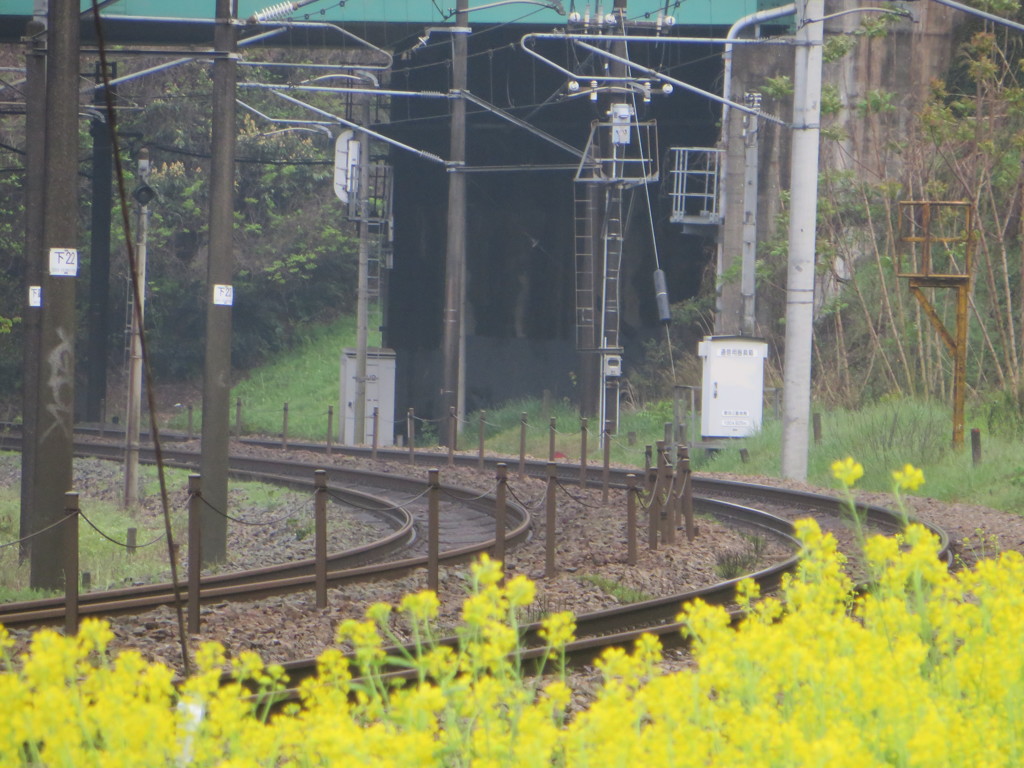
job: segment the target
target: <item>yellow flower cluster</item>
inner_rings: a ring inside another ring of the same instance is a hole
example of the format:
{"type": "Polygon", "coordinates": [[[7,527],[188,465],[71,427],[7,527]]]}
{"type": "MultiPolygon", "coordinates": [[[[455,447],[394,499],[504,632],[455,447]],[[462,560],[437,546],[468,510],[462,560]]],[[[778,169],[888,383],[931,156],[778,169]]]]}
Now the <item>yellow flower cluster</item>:
{"type": "Polygon", "coordinates": [[[833,476],[846,488],[852,487],[864,474],[863,466],[852,458],[848,456],[844,459],[835,461],[831,466],[833,476]]]}
{"type": "MultiPolygon", "coordinates": [[[[440,606],[429,591],[405,597],[398,606],[374,605],[364,621],[343,622],[337,639],[353,648],[356,670],[337,647],[320,656],[317,676],[300,684],[300,701],[267,718],[263,703],[286,684],[281,670],[246,652],[228,664],[222,647],[208,643],[196,654],[197,673],[176,688],[166,667],[147,663],[134,651],[108,659],[109,628],[100,622],[86,621],[76,639],[40,631],[23,657],[10,659],[10,640],[0,627],[0,692],[7,710],[0,722],[0,766],[152,767],[473,766],[745,766],[902,766],[1016,766],[1024,759],[1024,731],[1018,724],[1024,693],[1024,557],[1013,551],[953,575],[937,560],[937,542],[923,527],[911,525],[901,538],[869,538],[864,553],[876,581],[860,596],[845,575],[835,541],[810,520],[797,526],[804,549],[802,564],[778,597],[761,597],[752,581],[741,584],[736,598],[749,612],[737,629],[723,609],[696,602],[679,616],[693,642],[694,666],[678,673],[662,672],[661,644],[646,635],[631,650],[611,649],[596,664],[605,680],[588,709],[568,716],[573,691],[563,676],[526,677],[521,669],[518,611],[534,599],[534,585],[520,576],[503,583],[500,564],[486,559],[474,565],[457,645],[439,645],[432,626],[440,606]],[[400,621],[416,639],[415,653],[390,649],[400,621]],[[396,687],[384,674],[384,663],[408,666],[414,681],[396,687]],[[229,665],[237,681],[223,686],[219,675],[229,665]]],[[[554,614],[543,623],[542,638],[557,655],[576,631],[572,614],[554,614]]]]}

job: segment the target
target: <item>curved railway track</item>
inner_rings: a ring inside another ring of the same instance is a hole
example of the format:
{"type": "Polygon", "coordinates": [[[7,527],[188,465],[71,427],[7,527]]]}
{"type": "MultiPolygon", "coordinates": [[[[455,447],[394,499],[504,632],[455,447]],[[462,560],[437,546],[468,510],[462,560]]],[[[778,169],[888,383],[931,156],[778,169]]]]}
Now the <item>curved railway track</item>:
{"type": "MultiPolygon", "coordinates": [[[[695,501],[712,499],[733,501],[790,520],[813,517],[823,530],[831,533],[850,550],[857,534],[845,502],[834,497],[799,490],[693,475],[695,501]]],[[[454,466],[483,469],[494,474],[499,463],[507,464],[510,472],[519,468],[519,462],[514,459],[458,453],[448,455],[432,452],[418,455],[409,467],[423,469],[425,458],[441,466],[450,460],[454,466]]],[[[884,507],[859,502],[855,505],[865,532],[891,534],[903,529],[904,521],[900,514],[884,507]]],[[[408,450],[382,449],[374,450],[359,446],[333,446],[330,451],[334,454],[368,458],[372,453],[394,462],[409,462],[408,450]]],[[[555,474],[561,482],[572,484],[579,482],[581,472],[578,464],[554,463],[555,474]]],[[[622,489],[627,487],[626,478],[628,474],[643,475],[643,469],[609,467],[609,486],[622,489]]],[[[549,462],[526,458],[522,463],[523,473],[530,477],[546,478],[549,462]]],[[[269,451],[281,451],[281,442],[260,438],[243,438],[238,444],[269,451]]],[[[328,453],[324,444],[291,442],[288,451],[322,455],[328,453]]],[[[604,467],[589,465],[585,471],[588,487],[599,487],[603,482],[604,467]]],[[[947,533],[939,527],[927,526],[940,540],[941,557],[950,558],[950,541],[947,533]]]]}
{"type": "MultiPolygon", "coordinates": [[[[386,562],[367,563],[416,548],[426,508],[422,481],[398,475],[331,467],[331,495],[376,514],[394,531],[374,543],[328,556],[327,586],[335,587],[354,582],[398,578],[426,567],[427,555],[417,554],[386,562]],[[387,498],[378,494],[386,490],[387,498]]],[[[441,529],[440,565],[469,561],[494,546],[493,495],[446,485],[441,509],[449,524],[441,529]]],[[[313,559],[309,559],[252,570],[207,576],[201,579],[200,603],[257,599],[314,588],[315,578],[313,559]]],[[[176,602],[173,585],[165,583],[82,594],[78,613],[82,616],[108,616],[139,612],[176,602]]],[[[313,470],[307,463],[252,457],[232,457],[231,472],[237,476],[313,491],[313,470]]],[[[61,597],[0,605],[0,623],[10,627],[56,622],[64,618],[64,602],[61,597]]],[[[529,534],[530,516],[522,506],[508,500],[506,543],[511,546],[523,540],[529,534]]],[[[108,459],[119,458],[121,449],[114,444],[77,444],[76,454],[108,459]]],[[[198,463],[198,454],[190,451],[163,450],[166,465],[192,470],[198,463]]],[[[142,461],[153,461],[152,451],[142,451],[142,461]]],[[[0,448],[16,447],[9,438],[0,448]]]]}
{"type": "MultiPolygon", "coordinates": [[[[854,536],[843,502],[825,495],[705,477],[694,477],[695,513],[713,515],[728,524],[787,539],[794,544],[792,519],[811,516],[842,541],[854,536]]],[[[730,580],[707,588],[577,616],[577,640],[566,649],[570,662],[588,662],[608,646],[628,644],[643,632],[658,634],[666,648],[683,643],[676,619],[683,603],[699,598],[712,604],[731,605],[737,580],[730,580]]],[[[202,581],[202,602],[249,599],[313,588],[312,564],[308,561],[259,571],[208,577],[202,581]]],[[[312,469],[308,454],[323,456],[328,452],[324,445],[291,443],[290,450],[308,456],[303,462],[280,459],[280,442],[249,439],[240,443],[252,449],[274,450],[279,456],[232,456],[232,473],[311,489],[312,469]]],[[[423,489],[424,481],[395,474],[366,472],[325,464],[337,493],[361,493],[361,505],[374,498],[378,508],[404,506],[395,495],[409,504],[423,489]],[[368,493],[367,488],[387,489],[391,495],[386,500],[368,493]]],[[[81,615],[105,615],[143,610],[174,601],[168,584],[83,595],[81,615]]],[[[339,553],[329,569],[329,584],[336,586],[357,581],[398,577],[424,567],[425,557],[408,557],[390,563],[354,566],[344,558],[368,554],[339,553]]],[[[469,560],[493,546],[493,498],[471,490],[446,487],[449,496],[472,508],[491,525],[488,539],[443,551],[442,564],[469,560]]],[[[54,600],[0,606],[0,624],[30,624],[59,620],[63,611],[54,600]]],[[[892,533],[902,529],[904,520],[894,511],[871,505],[857,506],[868,531],[892,533]]],[[[766,593],[776,588],[784,574],[796,568],[796,554],[773,566],[750,575],[766,593]]],[[[509,502],[509,544],[527,537],[531,518],[523,507],[509,502]]],[[[293,684],[315,672],[315,660],[297,660],[284,665],[293,684]]],[[[168,464],[193,468],[199,457],[195,452],[163,449],[168,464]]],[[[493,470],[502,459],[455,454],[450,459],[459,466],[481,466],[493,470]]],[[[537,636],[538,624],[525,627],[524,645],[526,658],[543,653],[543,644],[537,636]]],[[[117,444],[100,445],[92,442],[87,449],[104,458],[120,458],[122,448],[117,444]]],[[[555,470],[562,481],[577,482],[581,473],[578,465],[559,464],[555,470]]],[[[546,476],[548,462],[525,461],[522,469],[532,476],[546,476]]],[[[334,454],[369,457],[371,449],[334,446],[334,454]]],[[[378,450],[378,456],[396,461],[408,461],[408,451],[378,450]]],[[[612,469],[609,474],[612,485],[623,487],[630,470],[612,469]]],[[[437,453],[417,456],[421,472],[425,459],[441,465],[449,458],[437,453]]],[[[601,483],[602,467],[591,467],[586,471],[588,483],[601,483]]],[[[943,555],[948,557],[949,542],[944,530],[930,527],[940,539],[943,555]]],[[[12,447],[9,436],[0,447],[12,447]]]]}

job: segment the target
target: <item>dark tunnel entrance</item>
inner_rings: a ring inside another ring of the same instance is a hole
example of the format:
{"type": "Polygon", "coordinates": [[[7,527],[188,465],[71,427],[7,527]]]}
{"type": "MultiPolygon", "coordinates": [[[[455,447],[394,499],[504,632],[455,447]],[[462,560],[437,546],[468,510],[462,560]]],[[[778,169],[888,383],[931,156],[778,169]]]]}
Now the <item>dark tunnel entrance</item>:
{"type": "MultiPolygon", "coordinates": [[[[545,392],[576,402],[579,362],[574,333],[574,177],[578,159],[564,150],[472,104],[467,111],[467,174],[466,412],[545,392]]],[[[390,157],[395,169],[395,256],[389,281],[384,343],[397,351],[397,414],[411,407],[430,418],[438,418],[446,232],[447,174],[444,168],[398,150],[390,157]]],[[[654,230],[672,302],[695,296],[714,247],[710,239],[683,234],[679,225],[669,222],[670,202],[665,191],[664,156],[670,146],[715,146],[721,107],[710,99],[678,90],[637,105],[640,119],[657,119],[663,181],[648,188],[653,224],[643,186],[629,192],[623,202],[622,341],[626,376],[641,354],[644,341],[660,334],[652,284],[655,256],[650,237],[654,230]]],[[[565,98],[567,77],[522,52],[518,46],[524,28],[475,29],[470,39],[469,89],[476,95],[576,147],[584,147],[592,121],[600,118],[595,104],[586,98],[565,98]]],[[[710,92],[720,92],[721,63],[720,46],[661,44],[630,47],[630,57],[710,92]]],[[[393,104],[390,124],[383,129],[389,137],[449,157],[448,101],[406,98],[393,104]]],[[[445,91],[449,88],[451,47],[447,39],[395,64],[391,87],[421,91],[445,91]]],[[[566,61],[567,49],[563,45],[560,64],[576,72],[604,66],[602,61],[566,61]]]]}

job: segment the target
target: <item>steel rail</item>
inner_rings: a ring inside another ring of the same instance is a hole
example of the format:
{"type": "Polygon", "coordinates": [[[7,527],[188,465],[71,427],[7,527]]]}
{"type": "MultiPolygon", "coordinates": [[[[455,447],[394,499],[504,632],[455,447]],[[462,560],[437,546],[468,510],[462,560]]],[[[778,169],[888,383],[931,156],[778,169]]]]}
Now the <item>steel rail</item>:
{"type": "MultiPolygon", "coordinates": [[[[834,519],[846,512],[846,502],[833,496],[779,487],[699,476],[696,472],[693,476],[694,493],[699,496],[718,498],[732,498],[744,504],[771,498],[773,506],[789,507],[795,513],[815,516],[819,521],[834,519]]],[[[887,531],[895,530],[907,522],[901,512],[876,505],[857,502],[856,509],[871,525],[887,531]]],[[[374,449],[361,446],[334,445],[329,448],[323,443],[290,441],[287,450],[315,453],[345,455],[368,458],[374,449]]],[[[512,463],[516,458],[485,456],[482,460],[477,453],[454,453],[451,458],[456,467],[477,468],[481,464],[492,473],[499,463],[512,463]]],[[[579,464],[555,463],[556,478],[575,485],[580,475],[579,464]]],[[[948,562],[952,556],[951,543],[947,532],[936,526],[923,523],[940,541],[940,556],[948,562]]],[[[609,473],[612,487],[624,488],[627,473],[644,474],[641,468],[612,467],[609,473]]],[[[525,474],[535,478],[546,479],[548,462],[528,458],[523,463],[525,474]]],[[[379,458],[401,463],[409,461],[409,450],[377,447],[376,452],[379,458]]],[[[240,444],[281,451],[280,440],[260,437],[238,438],[240,444]]],[[[586,471],[588,487],[598,487],[602,480],[603,466],[590,464],[586,471]]],[[[19,426],[0,422],[0,450],[4,447],[5,435],[16,434],[19,426]]],[[[76,427],[76,432],[97,434],[101,431],[94,427],[76,427]]],[[[165,439],[188,439],[184,434],[161,432],[165,439]]],[[[417,462],[424,461],[424,453],[417,453],[417,462]]],[[[428,458],[438,460],[437,453],[429,453],[428,458]]],[[[118,434],[109,430],[103,430],[109,434],[118,434]]]]}
{"type": "MultiPolygon", "coordinates": [[[[788,517],[811,516],[833,528],[835,520],[849,519],[847,503],[844,499],[819,493],[709,477],[694,473],[693,478],[694,495],[707,498],[728,499],[747,504],[769,502],[773,507],[788,508],[788,517]]],[[[858,501],[855,506],[857,512],[870,527],[883,532],[891,532],[901,529],[908,521],[900,511],[858,501]]],[[[579,464],[557,462],[555,466],[556,478],[575,486],[581,474],[579,464]]],[[[940,539],[940,557],[947,561],[951,558],[951,543],[947,532],[939,527],[909,517],[909,522],[920,522],[940,539]]],[[[619,489],[626,488],[626,474],[643,475],[643,468],[611,467],[609,471],[611,486],[619,489]]],[[[534,459],[527,459],[522,463],[527,476],[541,479],[546,478],[548,462],[534,459]]],[[[481,460],[478,454],[465,452],[452,455],[454,465],[469,468],[479,467],[481,460]]],[[[590,463],[585,471],[589,488],[601,488],[603,465],[590,463]]],[[[400,462],[408,462],[408,451],[403,449],[377,448],[379,458],[400,462]]],[[[330,449],[333,453],[353,456],[368,457],[372,449],[359,446],[335,446],[330,449]]],[[[241,443],[255,447],[281,450],[280,442],[264,438],[241,438],[241,443]]],[[[289,450],[324,453],[326,448],[323,443],[289,442],[289,450]]],[[[487,471],[493,472],[498,463],[514,464],[518,458],[485,456],[482,461],[487,471]]],[[[422,461],[423,455],[417,453],[417,461],[422,461]]]]}
{"type": "MultiPolygon", "coordinates": [[[[696,590],[576,616],[576,639],[566,645],[564,650],[567,667],[578,667],[591,664],[609,647],[630,647],[643,635],[655,635],[664,649],[688,648],[689,638],[684,634],[685,622],[678,620],[685,606],[698,600],[726,608],[732,624],[737,625],[746,614],[735,605],[735,588],[740,581],[748,578],[756,582],[762,596],[777,591],[785,574],[794,572],[800,557],[795,554],[781,562],[752,574],[696,590]]],[[[724,501],[703,498],[695,500],[696,510],[741,527],[750,527],[788,539],[797,548],[792,522],[754,509],[724,501]]],[[[316,675],[316,659],[301,659],[282,664],[291,687],[274,695],[274,706],[297,699],[298,684],[316,675]]],[[[542,672],[548,649],[539,634],[541,623],[530,623],[521,628],[521,650],[516,654],[520,663],[535,661],[538,670],[542,672]]],[[[414,681],[418,672],[398,665],[390,665],[383,669],[379,678],[388,684],[414,681]]],[[[870,514],[881,527],[897,527],[902,520],[888,517],[882,508],[871,508],[870,514]]],[[[384,649],[388,658],[402,658],[415,654],[415,647],[410,646],[384,649]]],[[[449,636],[438,641],[438,645],[458,647],[459,639],[449,636]]],[[[349,656],[353,669],[359,669],[353,656],[349,656]]],[[[944,531],[933,528],[946,541],[944,531]]],[[[754,486],[769,491],[778,490],[764,486],[754,486]]],[[[806,495],[797,493],[796,499],[806,495]]]]}
{"type": "MultiPolygon", "coordinates": [[[[736,585],[745,578],[753,579],[765,594],[775,591],[781,583],[783,576],[794,571],[799,560],[798,545],[791,522],[749,507],[722,501],[701,499],[695,511],[713,516],[723,523],[772,535],[789,543],[793,549],[793,555],[773,565],[746,576],[728,580],[717,584],[668,596],[582,614],[576,615],[576,639],[565,647],[567,664],[574,666],[592,663],[607,647],[627,645],[644,633],[658,636],[664,647],[679,647],[685,643],[678,617],[685,604],[698,600],[714,605],[730,606],[734,603],[736,585]]],[[[284,694],[278,693],[279,702],[296,700],[298,683],[316,676],[317,659],[301,659],[282,663],[290,687],[284,694]]],[[[542,622],[531,622],[521,626],[520,660],[542,662],[549,650],[540,634],[542,622]]],[[[381,680],[415,680],[416,671],[389,664],[382,671],[381,680]]],[[[385,655],[390,658],[401,658],[415,654],[415,646],[385,648],[385,655]]],[[[438,640],[436,644],[456,648],[460,641],[452,635],[438,640]]],[[[354,658],[349,656],[353,669],[357,669],[354,658]]]]}
{"type": "MultiPolygon", "coordinates": [[[[329,556],[327,582],[332,587],[361,581],[399,578],[423,569],[428,561],[425,556],[369,565],[358,565],[410,545],[414,531],[411,514],[406,510],[395,510],[392,500],[342,487],[332,487],[333,494],[373,506],[399,528],[379,543],[329,556]]],[[[309,559],[255,570],[206,576],[201,580],[200,603],[236,600],[252,600],[315,588],[314,560],[309,559]]],[[[108,616],[136,613],[174,602],[171,584],[156,584],[82,594],[78,610],[81,616],[108,616]]],[[[263,458],[235,456],[231,460],[233,475],[265,480],[313,490],[312,468],[308,464],[263,458]]],[[[57,622],[65,616],[63,597],[0,605],[0,625],[17,626],[57,622]]],[[[372,486],[410,495],[416,495],[426,486],[423,481],[391,474],[331,468],[332,479],[372,486]]],[[[521,542],[529,535],[530,514],[519,505],[508,500],[506,507],[509,523],[506,539],[509,546],[521,542]]],[[[493,496],[454,486],[445,486],[448,496],[464,506],[486,514],[493,514],[493,496]]],[[[439,562],[446,565],[470,561],[495,545],[492,536],[473,544],[451,548],[440,553],[439,562]]],[[[199,455],[193,451],[163,450],[167,464],[191,469],[198,463],[199,455]]],[[[118,445],[93,443],[75,448],[103,459],[122,452],[118,445]]],[[[0,448],[15,448],[17,442],[8,435],[0,441],[0,448]]],[[[142,461],[152,461],[152,453],[142,452],[142,461]]]]}
{"type": "MultiPolygon", "coordinates": [[[[845,504],[842,500],[820,494],[694,476],[695,507],[703,511],[729,497],[746,501],[769,498],[773,505],[786,507],[794,514],[810,514],[826,520],[840,518],[845,504]]],[[[905,522],[901,514],[875,505],[858,504],[857,509],[870,527],[891,532],[900,530],[905,522]]],[[[263,596],[312,587],[311,575],[274,581],[257,581],[251,585],[251,596],[263,596]]],[[[292,474],[301,470],[309,474],[309,465],[248,457],[237,457],[252,472],[269,466],[288,467],[292,474]]],[[[357,568],[329,574],[332,586],[377,576],[374,568],[357,568]]],[[[422,567],[422,558],[411,558],[393,565],[393,574],[400,576],[422,567]]],[[[467,561],[485,546],[447,553],[444,562],[467,561]]],[[[240,599],[232,594],[232,588],[204,590],[204,600],[240,599]]],[[[568,481],[579,477],[578,465],[558,464],[556,468],[560,477],[568,481]]],[[[531,460],[524,465],[527,472],[536,476],[545,476],[548,462],[531,460]]],[[[290,449],[324,453],[326,445],[310,443],[291,443],[290,449]]],[[[928,526],[939,538],[943,556],[949,558],[949,539],[944,530],[928,526]]],[[[370,449],[335,446],[332,450],[340,454],[367,456],[370,449]]],[[[407,452],[378,448],[381,457],[402,461],[407,458],[407,452]]],[[[392,474],[379,473],[384,483],[400,485],[415,481],[392,474]]],[[[457,464],[479,466],[479,456],[460,454],[453,457],[457,464]]],[[[280,442],[246,439],[243,443],[280,450],[280,442]]],[[[616,486],[621,487],[629,470],[618,468],[612,471],[616,486]]],[[[588,480],[596,486],[603,468],[591,466],[588,470],[588,480]]],[[[660,602],[662,606],[680,604],[682,597],[676,594],[660,602]]],[[[485,466],[494,467],[499,461],[495,457],[485,458],[485,466]]],[[[348,470],[332,468],[332,472],[343,474],[348,470]]],[[[463,490],[468,499],[476,492],[463,490]]],[[[528,522],[521,528],[524,537],[528,522]]],[[[723,588],[730,593],[732,585],[723,588]]],[[[183,452],[194,457],[195,453],[183,452]]]]}

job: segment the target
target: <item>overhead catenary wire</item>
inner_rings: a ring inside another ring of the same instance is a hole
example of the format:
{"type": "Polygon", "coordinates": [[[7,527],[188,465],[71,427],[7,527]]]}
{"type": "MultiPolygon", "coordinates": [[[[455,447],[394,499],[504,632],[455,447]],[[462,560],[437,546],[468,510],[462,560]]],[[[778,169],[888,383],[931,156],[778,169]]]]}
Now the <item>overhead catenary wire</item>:
{"type": "MultiPolygon", "coordinates": [[[[650,184],[645,181],[643,187],[648,217],[649,231],[655,263],[656,271],[661,272],[660,254],[658,246],[654,214],[650,192],[650,184]]],[[[674,386],[676,380],[676,375],[674,363],[674,353],[671,337],[671,321],[664,323],[666,352],[668,356],[671,379],[674,386]]],[[[637,139],[640,146],[640,155],[643,171],[646,179],[649,164],[654,162],[653,158],[647,161],[643,145],[643,132],[638,130],[637,139]]],[[[639,117],[639,111],[635,89],[630,89],[630,94],[634,115],[639,117]]],[[[628,41],[624,43],[625,58],[630,58],[628,41]]],[[[625,22],[621,21],[622,31],[625,36],[625,22]]]]}

